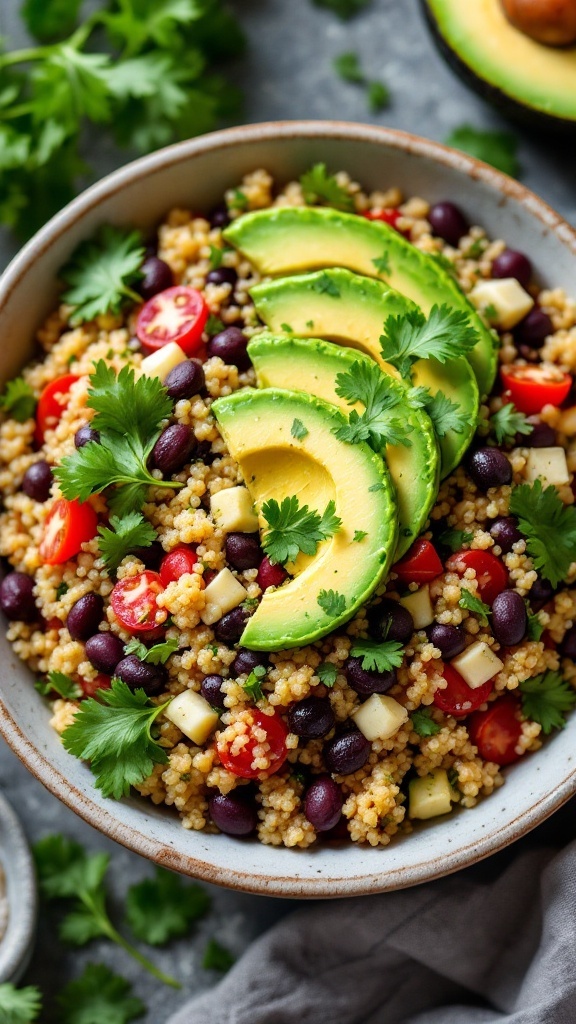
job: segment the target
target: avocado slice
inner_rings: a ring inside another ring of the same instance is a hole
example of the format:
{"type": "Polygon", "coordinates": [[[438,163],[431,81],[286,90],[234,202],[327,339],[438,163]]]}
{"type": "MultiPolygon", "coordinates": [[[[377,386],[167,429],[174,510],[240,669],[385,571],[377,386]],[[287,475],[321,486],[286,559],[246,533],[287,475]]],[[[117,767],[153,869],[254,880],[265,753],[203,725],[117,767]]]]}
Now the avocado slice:
{"type": "MultiPolygon", "coordinates": [[[[310,274],[281,278],[254,286],[251,293],[258,315],[273,333],[290,330],[299,337],[319,337],[362,350],[377,362],[383,371],[397,378],[399,373],[382,358],[380,337],[387,316],[404,314],[417,308],[414,303],[390,289],[383,283],[340,268],[335,268],[310,274]]],[[[460,433],[451,431],[438,439],[441,456],[441,476],[446,477],[459,464],[474,435],[479,404],[478,385],[466,358],[459,358],[442,365],[434,359],[420,360],[414,364],[412,372],[415,386],[425,386],[434,394],[441,390],[451,401],[463,407],[469,413],[466,428],[460,433]]]]}
{"type": "Polygon", "coordinates": [[[506,17],[499,0],[422,0],[423,8],[441,52],[465,81],[501,110],[544,127],[556,127],[573,130],[576,124],[576,45],[559,49],[539,43],[513,26],[506,17]]]}
{"type": "Polygon", "coordinates": [[[329,500],[334,500],[341,527],[332,537],[320,544],[315,555],[297,559],[296,575],[277,590],[266,591],[254,615],[249,619],[239,643],[254,650],[278,650],[304,645],[318,639],[350,619],[387,573],[396,548],[398,524],[394,491],[385,462],[364,443],[348,444],[337,439],[332,430],[347,421],[334,406],[301,392],[272,388],[258,391],[245,389],[213,402],[212,409],[231,454],[238,463],[259,512],[264,501],[297,495],[300,503],[323,513],[329,500]],[[334,591],[346,605],[334,612],[327,611],[317,602],[322,591],[334,591]],[[291,435],[295,419],[300,421],[308,433],[298,438],[291,435]],[[353,541],[358,533],[365,534],[361,540],[353,541]]]}
{"type": "MultiPolygon", "coordinates": [[[[224,232],[225,240],[241,251],[263,275],[277,276],[330,267],[342,267],[379,280],[413,301],[428,315],[433,305],[445,303],[466,313],[479,336],[479,341],[467,356],[476,376],[481,395],[488,394],[493,386],[497,367],[497,339],[465,296],[452,276],[431,256],[418,249],[390,226],[361,216],[321,207],[272,207],[247,214],[234,221],[224,232]]],[[[322,288],[321,280],[316,287],[322,288]]]]}
{"type": "MultiPolygon", "coordinates": [[[[393,410],[392,415],[412,428],[408,436],[411,445],[387,445],[385,456],[396,492],[399,529],[398,541],[394,557],[395,562],[404,554],[422,530],[437,496],[440,464],[438,448],[432,424],[426,413],[410,406],[406,397],[408,389],[404,384],[388,375],[382,375],[387,388],[398,397],[399,403],[393,410]]],[[[336,375],[348,370],[357,361],[371,362],[362,353],[316,340],[261,334],[253,338],[247,348],[261,387],[280,387],[292,390],[303,390],[335,405],[347,418],[352,408],[362,413],[365,408],[359,403],[350,406],[336,391],[336,375]]]]}

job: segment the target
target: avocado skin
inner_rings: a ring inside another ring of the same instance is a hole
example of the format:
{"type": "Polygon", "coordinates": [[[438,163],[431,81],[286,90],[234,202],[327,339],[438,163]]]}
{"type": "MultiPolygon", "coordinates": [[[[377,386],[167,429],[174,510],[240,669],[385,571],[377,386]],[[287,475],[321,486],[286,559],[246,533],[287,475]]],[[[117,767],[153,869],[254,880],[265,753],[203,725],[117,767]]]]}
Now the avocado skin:
{"type": "MultiPolygon", "coordinates": [[[[420,0],[420,5],[426,22],[439,52],[446,62],[468,88],[474,91],[501,113],[526,128],[536,129],[545,135],[571,137],[576,137],[576,121],[546,113],[515,99],[496,86],[489,83],[476,74],[446,41],[430,8],[427,0],[420,0]]],[[[462,2],[473,2],[473,0],[462,0],[462,2]]]]}

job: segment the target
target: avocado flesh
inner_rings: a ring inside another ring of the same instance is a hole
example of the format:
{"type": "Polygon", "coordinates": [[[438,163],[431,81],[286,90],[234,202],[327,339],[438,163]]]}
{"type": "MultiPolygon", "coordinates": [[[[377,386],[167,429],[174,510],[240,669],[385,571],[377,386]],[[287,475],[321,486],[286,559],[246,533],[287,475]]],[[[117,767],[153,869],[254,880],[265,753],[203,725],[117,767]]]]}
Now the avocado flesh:
{"type": "Polygon", "coordinates": [[[497,340],[451,276],[434,258],[418,249],[390,226],[358,215],[342,213],[330,208],[312,207],[273,207],[244,215],[233,222],[224,232],[225,239],[249,259],[262,275],[278,276],[332,267],[344,268],[378,280],[413,301],[427,315],[433,305],[445,303],[466,313],[479,336],[478,343],[466,356],[476,376],[481,395],[487,395],[493,386],[497,367],[497,340]]]}
{"type": "MultiPolygon", "coordinates": [[[[361,350],[375,360],[383,371],[398,378],[398,373],[382,357],[380,339],[384,322],[389,315],[402,315],[417,308],[412,302],[392,291],[383,283],[340,269],[332,269],[311,274],[293,276],[259,284],[250,290],[258,314],[271,332],[279,333],[290,327],[295,336],[321,338],[361,350]],[[332,282],[333,289],[318,291],[319,282],[332,282]]],[[[443,365],[432,359],[416,361],[412,369],[414,386],[426,386],[434,394],[440,390],[452,401],[463,407],[469,414],[466,429],[460,433],[450,432],[438,440],[441,457],[441,477],[447,477],[460,462],[474,435],[479,404],[479,394],[475,377],[465,358],[461,357],[443,365]]]]}
{"type": "MultiPolygon", "coordinates": [[[[507,20],[499,0],[475,0],[469,3],[458,0],[426,0],[425,5],[431,24],[450,54],[459,60],[469,75],[473,75],[477,84],[484,84],[512,101],[543,115],[576,125],[576,47],[554,48],[538,43],[517,29],[507,20]]],[[[497,95],[488,97],[497,100],[497,95]]]]}
{"type": "Polygon", "coordinates": [[[280,650],[312,643],[347,621],[368,598],[388,571],[396,546],[398,527],[394,490],[384,461],[365,444],[346,444],[335,437],[332,429],[347,422],[334,406],[300,392],[272,388],[258,391],[245,389],[213,402],[212,409],[231,454],[238,463],[259,513],[264,502],[272,498],[279,502],[291,495],[321,513],[332,498],[343,525],[333,536],[319,545],[315,554],[296,567],[296,576],[277,589],[265,592],[255,613],[248,621],[239,644],[254,650],[280,650]],[[328,615],[317,602],[321,590],[335,591],[346,598],[346,610],[335,616],[328,615]],[[295,418],[309,431],[300,441],[290,434],[295,418]],[[352,541],[356,530],[367,533],[361,542],[352,541]]]}
{"type": "MultiPolygon", "coordinates": [[[[421,410],[412,408],[405,397],[407,389],[403,383],[385,374],[384,379],[388,389],[398,396],[400,403],[390,411],[392,417],[406,423],[412,428],[408,436],[410,446],[399,445],[386,447],[385,456],[396,492],[399,528],[397,547],[393,557],[395,562],[404,554],[422,530],[437,496],[440,462],[437,444],[430,418],[421,410]]],[[[352,405],[336,393],[336,375],[348,371],[356,361],[371,361],[362,353],[323,342],[317,339],[300,339],[289,336],[273,336],[262,334],[253,338],[247,348],[261,387],[280,387],[292,390],[303,390],[335,405],[347,418],[352,408],[362,414],[364,407],[359,403],[352,405]]]]}

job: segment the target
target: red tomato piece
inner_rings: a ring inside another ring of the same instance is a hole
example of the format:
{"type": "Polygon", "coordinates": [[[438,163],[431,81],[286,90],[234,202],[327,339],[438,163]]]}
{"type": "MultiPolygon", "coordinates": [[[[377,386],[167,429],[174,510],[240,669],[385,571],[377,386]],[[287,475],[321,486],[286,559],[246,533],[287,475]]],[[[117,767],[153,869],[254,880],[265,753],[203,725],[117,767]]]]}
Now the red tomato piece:
{"type": "Polygon", "coordinates": [[[80,378],[72,374],[66,374],[49,383],[43,390],[40,396],[36,412],[35,441],[40,447],[43,443],[46,430],[55,427],[68,403],[70,387],[80,378]]]}
{"type": "Polygon", "coordinates": [[[193,572],[194,567],[198,561],[198,557],[196,553],[192,548],[184,546],[179,546],[164,556],[161,561],[159,573],[161,581],[164,587],[167,587],[169,583],[178,579],[185,574],[193,572]]]}
{"type": "Polygon", "coordinates": [[[80,552],[82,544],[92,539],[97,534],[98,519],[95,511],[89,503],[81,503],[76,499],[72,501],[62,498],[54,502],[44,525],[44,532],[39,551],[42,561],[49,565],[62,564],[80,552]]]}
{"type": "Polygon", "coordinates": [[[155,629],[166,621],[168,614],[166,609],[158,607],[156,597],[164,591],[160,575],[149,570],[145,570],[137,575],[125,578],[116,583],[111,593],[110,602],[117,619],[124,628],[133,633],[148,632],[155,629]]]}
{"type": "Polygon", "coordinates": [[[404,231],[398,227],[398,222],[403,215],[398,209],[386,209],[379,212],[373,211],[367,211],[364,215],[366,218],[372,221],[379,221],[387,224],[406,237],[410,236],[408,232],[404,231]]]}
{"type": "Polygon", "coordinates": [[[492,680],[488,680],[485,684],[474,689],[469,686],[459,672],[450,665],[445,663],[441,674],[447,683],[447,688],[435,690],[434,699],[434,704],[442,711],[457,717],[464,716],[476,710],[486,701],[493,689],[492,680]]]}
{"type": "Polygon", "coordinates": [[[403,558],[391,568],[396,573],[401,581],[407,584],[412,583],[425,583],[434,579],[444,571],[442,563],[433,545],[427,539],[421,538],[416,540],[403,558]]]}
{"type": "Polygon", "coordinates": [[[481,600],[491,606],[496,596],[508,587],[509,580],[507,571],[501,560],[488,551],[474,550],[468,550],[455,553],[448,558],[446,565],[449,570],[464,575],[465,570],[470,568],[475,570],[479,593],[481,600]]]}
{"type": "Polygon", "coordinates": [[[224,734],[220,735],[216,745],[220,760],[224,767],[240,778],[253,778],[271,775],[281,767],[287,756],[286,740],[288,735],[288,730],[282,718],[276,713],[272,716],[266,715],[258,709],[249,709],[250,721],[248,735],[248,742],[236,752],[231,751],[229,743],[224,739],[224,734]],[[266,735],[266,741],[270,748],[267,754],[271,762],[270,767],[265,771],[251,767],[254,760],[254,751],[260,741],[254,734],[257,730],[263,730],[266,735]]]}
{"type": "Polygon", "coordinates": [[[107,690],[111,688],[111,679],[108,675],[99,674],[92,680],[87,680],[83,678],[80,678],[79,683],[83,691],[85,697],[95,697],[99,689],[100,690],[107,690]]]}
{"type": "Polygon", "coordinates": [[[159,293],[146,302],[138,314],[136,329],[136,333],[145,350],[152,352],[171,342],[176,342],[188,356],[194,355],[201,345],[203,330],[208,318],[209,311],[203,296],[198,290],[185,286],[175,286],[159,293]]]}
{"type": "Polygon", "coordinates": [[[506,392],[505,397],[509,397],[518,410],[526,415],[534,415],[540,412],[545,405],[560,406],[568,394],[572,386],[573,380],[571,375],[562,371],[555,367],[530,364],[523,366],[509,366],[501,368],[501,377],[506,392]]]}
{"type": "Polygon", "coordinates": [[[477,747],[480,755],[484,760],[490,761],[502,766],[510,764],[520,758],[515,749],[521,736],[521,723],[516,716],[520,706],[514,697],[504,697],[497,700],[484,711],[477,711],[471,716],[467,726],[471,742],[477,747]]]}

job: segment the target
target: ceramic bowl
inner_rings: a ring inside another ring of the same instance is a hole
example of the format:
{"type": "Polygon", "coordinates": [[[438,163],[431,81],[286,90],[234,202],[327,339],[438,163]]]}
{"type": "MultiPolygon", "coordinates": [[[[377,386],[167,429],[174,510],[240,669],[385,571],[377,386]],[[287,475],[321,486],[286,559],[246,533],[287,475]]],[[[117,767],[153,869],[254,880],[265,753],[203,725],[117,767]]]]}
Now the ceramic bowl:
{"type": "MultiPolygon", "coordinates": [[[[179,144],[132,163],[89,189],[46,225],[12,262],[0,285],[0,379],[14,376],[32,354],[34,332],[56,300],[56,274],[78,243],[105,222],[153,227],[171,207],[181,205],[205,212],[247,171],[266,166],[280,182],[298,176],[314,162],[324,161],[330,169],[345,168],[369,190],[399,185],[407,195],[421,195],[432,201],[449,198],[459,202],[471,220],[532,257],[540,282],[576,293],[576,233],[552,209],[518,183],[467,156],[412,135],[376,127],[334,122],[286,122],[235,128],[179,144]]],[[[30,671],[19,662],[0,629],[0,729],[13,750],[44,785],[90,824],[133,850],[171,868],[222,885],[270,895],[317,898],[354,895],[406,887],[460,869],[504,847],[540,823],[576,791],[576,714],[539,754],[527,758],[508,771],[505,785],[471,811],[456,812],[381,850],[350,845],[296,851],[185,830],[171,812],[136,798],[115,802],[99,795],[88,767],[67,754],[49,725],[49,710],[34,689],[30,671]]]]}
{"type": "Polygon", "coordinates": [[[38,903],[35,869],[24,831],[19,819],[10,804],[0,794],[0,864],[5,880],[8,915],[6,930],[0,941],[0,983],[18,981],[27,967],[32,954],[37,921],[38,903]]]}

